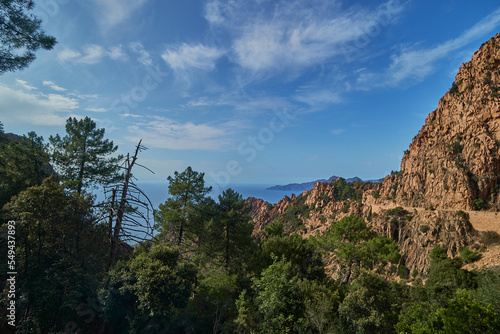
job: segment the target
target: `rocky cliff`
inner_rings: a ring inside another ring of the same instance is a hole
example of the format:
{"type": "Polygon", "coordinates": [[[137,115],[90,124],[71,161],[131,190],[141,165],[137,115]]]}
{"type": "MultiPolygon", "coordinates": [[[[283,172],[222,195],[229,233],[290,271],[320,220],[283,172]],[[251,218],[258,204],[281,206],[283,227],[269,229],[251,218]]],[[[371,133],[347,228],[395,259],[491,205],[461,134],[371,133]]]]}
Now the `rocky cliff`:
{"type": "MultiPolygon", "coordinates": [[[[456,257],[465,246],[474,244],[477,239],[477,235],[470,223],[467,213],[459,211],[403,209],[394,205],[385,207],[365,204],[360,200],[363,193],[372,191],[376,184],[358,182],[351,187],[347,186],[343,178],[329,183],[325,182],[316,184],[311,191],[306,191],[298,196],[286,197],[277,204],[272,205],[260,199],[250,198],[246,201],[252,208],[252,214],[255,225],[254,234],[258,236],[270,222],[279,220],[283,222],[286,233],[297,233],[306,238],[312,236],[325,233],[337,221],[348,215],[355,215],[364,218],[376,233],[395,239],[402,255],[401,263],[411,270],[416,269],[420,272],[425,272],[429,265],[429,254],[434,246],[439,245],[447,248],[449,257],[456,257]]],[[[325,260],[331,263],[331,258],[325,260]]]]}
{"type": "Polygon", "coordinates": [[[441,98],[437,109],[430,113],[420,131],[413,139],[402,160],[400,173],[386,177],[380,189],[366,198],[366,203],[383,203],[389,200],[404,205],[415,207],[454,209],[487,209],[500,211],[499,188],[500,184],[500,33],[493,38],[483,44],[470,61],[462,65],[449,91],[441,98]]]}
{"type": "MultiPolygon", "coordinates": [[[[420,131],[413,139],[401,162],[401,171],[392,173],[380,184],[356,182],[349,184],[343,179],[327,182],[316,183],[312,189],[297,196],[286,197],[274,206],[259,199],[248,199],[256,226],[254,234],[258,235],[270,222],[278,220],[283,221],[287,233],[298,233],[306,237],[323,233],[344,216],[353,214],[364,218],[377,233],[393,238],[398,244],[402,256],[401,264],[424,273],[429,265],[429,253],[434,246],[439,245],[447,248],[449,257],[454,257],[467,245],[477,249],[488,243],[484,239],[489,231],[499,231],[500,220],[495,212],[485,212],[495,228],[479,232],[473,229],[467,210],[479,210],[500,211],[500,34],[482,45],[469,62],[462,65],[451,88],[439,101],[438,108],[430,113],[420,131]]],[[[498,233],[492,232],[491,237],[498,241],[498,233]]]]}

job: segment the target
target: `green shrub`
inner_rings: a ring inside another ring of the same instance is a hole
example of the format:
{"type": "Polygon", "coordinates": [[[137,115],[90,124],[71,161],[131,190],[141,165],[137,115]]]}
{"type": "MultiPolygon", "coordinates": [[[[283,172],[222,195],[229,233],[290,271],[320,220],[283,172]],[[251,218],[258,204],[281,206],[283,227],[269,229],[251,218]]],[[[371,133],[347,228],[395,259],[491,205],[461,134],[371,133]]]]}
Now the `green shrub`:
{"type": "Polygon", "coordinates": [[[453,82],[452,86],[449,90],[449,93],[452,95],[458,94],[459,92],[459,85],[455,82],[453,82]]]}
{"type": "Polygon", "coordinates": [[[398,276],[403,279],[409,279],[410,272],[408,268],[403,265],[400,265],[398,268],[398,276]]]}
{"type": "Polygon", "coordinates": [[[457,213],[457,215],[465,220],[467,220],[468,216],[467,213],[461,210],[458,210],[457,213]]]}
{"type": "Polygon", "coordinates": [[[421,225],[420,227],[420,231],[423,233],[427,233],[425,232],[429,231],[430,227],[427,225],[421,225]]]}
{"type": "Polygon", "coordinates": [[[399,206],[392,209],[387,210],[387,215],[389,216],[393,216],[398,217],[404,215],[408,213],[403,207],[399,206]]]}
{"type": "Polygon", "coordinates": [[[472,206],[474,210],[481,210],[486,208],[487,204],[488,203],[484,200],[480,198],[473,201],[472,202],[472,206]]]}
{"type": "Polygon", "coordinates": [[[417,269],[413,269],[412,274],[411,274],[414,279],[418,276],[419,273],[417,269]]]}
{"type": "Polygon", "coordinates": [[[460,253],[459,257],[463,262],[467,263],[471,263],[476,261],[480,259],[481,257],[481,255],[471,250],[467,247],[464,247],[460,253]]]}

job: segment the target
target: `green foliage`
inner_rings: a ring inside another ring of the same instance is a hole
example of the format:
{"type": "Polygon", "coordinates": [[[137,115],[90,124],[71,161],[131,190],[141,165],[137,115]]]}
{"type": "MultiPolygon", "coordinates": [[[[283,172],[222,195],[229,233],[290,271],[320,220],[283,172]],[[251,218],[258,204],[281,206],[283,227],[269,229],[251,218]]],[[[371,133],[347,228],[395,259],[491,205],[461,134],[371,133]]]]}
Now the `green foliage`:
{"type": "Polygon", "coordinates": [[[399,206],[392,209],[387,210],[387,215],[390,216],[401,217],[407,214],[408,214],[408,210],[407,212],[403,207],[399,206]]]}
{"type": "Polygon", "coordinates": [[[461,260],[466,263],[471,263],[476,261],[480,259],[481,257],[481,255],[471,250],[467,247],[464,247],[461,251],[459,256],[460,260],[461,260]]]}
{"type": "Polygon", "coordinates": [[[497,333],[500,329],[500,319],[499,314],[495,312],[492,306],[486,306],[471,296],[470,292],[463,290],[458,290],[452,299],[450,299],[442,308],[437,304],[432,304],[425,302],[413,305],[408,310],[399,317],[399,321],[395,327],[398,333],[455,333],[459,334],[478,333],[497,333]]]}
{"type": "Polygon", "coordinates": [[[259,278],[254,278],[252,287],[256,294],[256,301],[258,306],[258,310],[262,317],[261,327],[263,333],[274,333],[278,334],[287,333],[296,333],[301,326],[305,323],[304,312],[303,297],[299,285],[299,281],[295,274],[294,266],[284,257],[278,260],[278,257],[273,256],[274,263],[264,270],[259,278]]]}
{"type": "Polygon", "coordinates": [[[455,95],[459,93],[459,84],[458,84],[455,82],[453,82],[452,86],[449,90],[449,92],[451,95],[455,95]]]}
{"type": "Polygon", "coordinates": [[[461,210],[458,210],[457,213],[458,216],[465,220],[468,220],[468,214],[465,212],[461,210]]]}
{"type": "Polygon", "coordinates": [[[492,91],[490,95],[490,96],[494,98],[498,97],[499,92],[500,88],[498,87],[491,87],[492,91]]]}
{"type": "Polygon", "coordinates": [[[284,258],[293,265],[295,271],[299,277],[311,279],[323,279],[325,276],[323,263],[319,252],[310,239],[304,239],[299,235],[295,234],[290,236],[271,236],[264,240],[261,244],[258,251],[255,255],[253,261],[254,272],[260,273],[264,269],[268,267],[274,263],[273,257],[284,258]]]}
{"type": "Polygon", "coordinates": [[[409,279],[410,277],[410,272],[408,268],[403,265],[400,265],[398,268],[398,276],[403,279],[409,279]]]}
{"type": "Polygon", "coordinates": [[[449,145],[449,146],[451,150],[454,155],[458,155],[462,153],[463,148],[459,141],[456,141],[449,145]]]}
{"type": "Polygon", "coordinates": [[[299,284],[301,292],[304,297],[304,310],[305,324],[307,329],[306,332],[321,333],[329,333],[333,332],[338,321],[338,309],[340,302],[340,297],[338,291],[320,283],[314,280],[302,280],[299,284]]]}
{"type": "Polygon", "coordinates": [[[368,227],[363,219],[355,216],[347,216],[334,224],[329,232],[333,238],[336,248],[335,254],[339,259],[346,272],[344,279],[345,283],[349,282],[352,272],[356,273],[362,268],[372,268],[378,264],[384,265],[388,262],[396,263],[400,257],[399,252],[394,240],[384,237],[378,236],[368,227]]]}
{"type": "Polygon", "coordinates": [[[56,42],[55,38],[46,34],[41,28],[41,20],[35,17],[30,13],[34,7],[34,0],[4,0],[0,2],[0,10],[1,14],[0,23],[0,74],[10,71],[20,70],[26,67],[35,60],[35,51],[41,48],[48,50],[52,49],[56,42]]]}
{"type": "Polygon", "coordinates": [[[243,290],[239,297],[236,301],[236,306],[238,314],[237,318],[233,321],[236,327],[237,333],[248,334],[255,333],[259,330],[261,320],[257,310],[252,303],[250,299],[247,295],[247,291],[243,290]]]}
{"type": "Polygon", "coordinates": [[[479,198],[477,199],[472,201],[472,206],[474,210],[482,210],[486,208],[487,206],[487,202],[483,199],[479,198]]]}
{"type": "Polygon", "coordinates": [[[236,271],[240,270],[244,259],[251,248],[252,241],[253,223],[250,223],[251,218],[249,214],[251,208],[247,206],[245,201],[240,194],[229,188],[219,196],[219,203],[217,207],[217,216],[210,226],[209,231],[213,239],[209,242],[216,246],[212,248],[214,252],[214,257],[218,257],[226,270],[236,271]]]}
{"type": "Polygon", "coordinates": [[[97,185],[106,185],[115,182],[121,178],[117,164],[123,157],[109,157],[109,155],[114,153],[119,148],[113,145],[112,141],[104,139],[105,129],[96,129],[96,123],[86,116],[84,119],[68,118],[66,125],[66,136],[62,138],[58,135],[54,136],[50,136],[49,140],[51,144],[52,154],[52,158],[63,183],[68,189],[77,191],[79,193],[86,188],[97,187],[97,185]]]}
{"type": "Polygon", "coordinates": [[[471,289],[476,287],[475,275],[467,270],[460,269],[461,265],[460,261],[452,260],[446,256],[446,250],[438,246],[431,251],[431,262],[429,270],[429,277],[426,282],[426,288],[430,301],[442,303],[452,297],[454,292],[458,289],[471,289]]]}
{"type": "Polygon", "coordinates": [[[183,323],[186,332],[201,333],[218,333],[222,332],[227,333],[235,332],[235,327],[234,320],[237,316],[236,300],[238,297],[239,289],[236,275],[232,275],[226,272],[220,271],[213,271],[200,279],[194,293],[194,297],[190,299],[187,309],[187,317],[182,314],[178,318],[178,322],[183,323]]]}
{"type": "Polygon", "coordinates": [[[427,233],[425,232],[429,231],[430,227],[427,225],[421,225],[420,228],[419,228],[422,233],[427,233]]]}
{"type": "Polygon", "coordinates": [[[492,305],[496,312],[500,314],[500,269],[498,266],[493,268],[484,269],[478,272],[476,280],[478,285],[476,290],[472,292],[475,298],[483,302],[484,305],[492,305]]]}
{"type": "Polygon", "coordinates": [[[286,223],[287,228],[289,233],[294,232],[298,230],[303,229],[303,223],[300,217],[309,218],[310,206],[303,203],[296,203],[298,204],[291,205],[286,209],[284,213],[281,217],[286,223]]]}
{"type": "MultiPolygon", "coordinates": [[[[4,207],[7,218],[16,221],[16,263],[18,270],[16,286],[18,292],[17,315],[25,314],[18,321],[19,328],[31,328],[23,332],[51,332],[64,331],[64,327],[69,320],[76,321],[82,329],[88,328],[85,319],[77,315],[77,306],[88,299],[95,298],[98,283],[103,274],[107,254],[106,245],[106,232],[105,227],[96,223],[91,214],[92,200],[90,196],[64,192],[63,188],[51,178],[46,178],[40,186],[31,187],[23,191],[4,207]]],[[[6,232],[1,239],[2,250],[6,245],[6,232]]]]}
{"type": "Polygon", "coordinates": [[[24,136],[19,140],[0,142],[0,209],[4,205],[15,195],[31,186],[36,186],[41,184],[43,180],[51,174],[52,170],[49,164],[49,157],[46,146],[43,142],[43,138],[39,136],[34,132],[29,132],[28,136],[24,136]]]}
{"type": "Polygon", "coordinates": [[[282,222],[280,221],[274,221],[264,228],[264,230],[263,234],[265,238],[268,238],[273,236],[282,237],[283,235],[283,230],[284,226],[282,222]]]}
{"type": "Polygon", "coordinates": [[[353,283],[351,288],[339,307],[339,313],[344,333],[389,333],[393,331],[393,327],[397,321],[397,312],[391,291],[389,283],[384,279],[378,275],[367,271],[357,278],[353,283]]]}
{"type": "Polygon", "coordinates": [[[334,198],[338,201],[345,201],[351,199],[358,200],[356,201],[361,201],[363,192],[362,190],[356,187],[360,185],[359,181],[354,182],[350,183],[341,178],[333,182],[335,186],[334,189],[334,198]]]}
{"type": "Polygon", "coordinates": [[[403,171],[391,171],[391,174],[389,175],[394,176],[401,176],[403,173],[403,171]]]}
{"type": "Polygon", "coordinates": [[[155,211],[156,229],[175,240],[177,246],[188,246],[194,242],[193,240],[204,234],[204,226],[205,222],[213,217],[209,209],[214,206],[212,201],[205,196],[211,191],[211,187],[205,187],[204,177],[204,173],[193,171],[191,167],[187,167],[185,171],[181,173],[175,172],[174,177],[168,176],[169,186],[169,193],[173,196],[164,203],[159,205],[159,210],[155,211]]]}
{"type": "Polygon", "coordinates": [[[109,274],[106,285],[101,293],[101,302],[105,305],[104,310],[105,319],[116,326],[131,332],[145,332],[154,333],[163,329],[168,328],[169,322],[177,313],[182,308],[186,306],[191,295],[196,278],[196,270],[194,265],[187,261],[180,261],[178,249],[165,245],[155,245],[139,248],[131,259],[125,262],[119,262],[109,274]],[[128,320],[128,324],[119,326],[124,317],[128,320]]]}

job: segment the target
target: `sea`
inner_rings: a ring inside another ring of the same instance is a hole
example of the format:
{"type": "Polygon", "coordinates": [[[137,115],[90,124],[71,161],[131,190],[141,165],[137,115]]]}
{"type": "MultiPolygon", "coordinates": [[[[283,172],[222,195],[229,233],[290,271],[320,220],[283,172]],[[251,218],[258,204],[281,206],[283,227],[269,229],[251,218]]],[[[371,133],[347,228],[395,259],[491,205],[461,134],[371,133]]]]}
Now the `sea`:
{"type": "MultiPolygon", "coordinates": [[[[208,195],[218,201],[218,196],[222,194],[222,192],[230,188],[242,195],[243,199],[250,197],[260,198],[272,204],[276,204],[286,196],[291,196],[292,194],[299,195],[300,192],[287,190],[266,190],[275,184],[230,184],[225,186],[221,186],[217,184],[210,184],[208,183],[204,186],[212,186],[212,190],[208,195]]],[[[168,192],[168,183],[138,183],[139,188],[149,197],[155,209],[158,208],[158,205],[164,203],[170,196],[168,192]]]]}
{"type": "MultiPolygon", "coordinates": [[[[218,202],[218,196],[220,195],[226,190],[230,188],[242,195],[243,199],[250,197],[260,198],[272,204],[276,204],[277,203],[286,196],[291,196],[292,194],[299,195],[300,192],[283,190],[269,190],[265,189],[274,185],[268,184],[231,184],[224,186],[220,186],[217,184],[210,184],[206,183],[205,186],[212,186],[212,190],[208,195],[218,202]]],[[[168,190],[168,183],[138,183],[136,184],[150,200],[155,210],[170,197],[168,190]]],[[[97,203],[105,200],[103,190],[101,187],[93,192],[96,196],[97,203]]],[[[133,233],[135,236],[147,239],[147,238],[143,232],[138,231],[133,233]]],[[[135,244],[135,241],[126,241],[131,244],[135,244]]],[[[158,231],[153,231],[153,235],[157,235],[158,231]]],[[[153,224],[152,215],[149,223],[153,224]]],[[[145,228],[138,228],[142,231],[145,228]]]]}

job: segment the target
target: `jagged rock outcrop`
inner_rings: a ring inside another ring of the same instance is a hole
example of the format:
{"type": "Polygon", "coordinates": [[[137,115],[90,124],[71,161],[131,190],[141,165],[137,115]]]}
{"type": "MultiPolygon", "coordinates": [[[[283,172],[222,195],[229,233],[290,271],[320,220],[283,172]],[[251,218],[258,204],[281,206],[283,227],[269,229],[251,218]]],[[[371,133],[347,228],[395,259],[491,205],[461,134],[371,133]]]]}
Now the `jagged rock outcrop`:
{"type": "MultiPolygon", "coordinates": [[[[254,232],[257,236],[266,225],[275,220],[284,220],[286,233],[298,233],[305,237],[323,233],[331,228],[331,224],[350,214],[364,218],[375,232],[392,238],[397,242],[402,256],[401,263],[410,269],[425,272],[429,265],[429,254],[433,247],[439,245],[446,248],[450,257],[456,257],[465,246],[474,244],[479,248],[481,234],[474,230],[466,210],[481,209],[500,212],[500,33],[482,45],[469,62],[462,65],[450,90],[441,98],[437,109],[429,114],[422,129],[413,139],[401,162],[401,171],[392,173],[379,184],[357,182],[354,188],[345,187],[345,180],[340,179],[330,183],[316,183],[312,189],[297,196],[287,197],[274,206],[261,200],[251,199],[252,211],[256,227],[254,232]]],[[[484,212],[496,217],[495,212],[484,212]]]]}
{"type": "Polygon", "coordinates": [[[450,90],[441,98],[437,109],[429,114],[422,129],[412,141],[402,160],[400,174],[386,177],[378,193],[379,199],[366,196],[366,203],[382,203],[390,199],[402,205],[417,207],[453,209],[472,209],[485,207],[496,211],[500,210],[500,66],[500,33],[483,44],[470,61],[462,65],[450,90]]]}
{"type": "Polygon", "coordinates": [[[447,249],[449,257],[453,258],[459,255],[459,253],[464,247],[472,244],[475,240],[476,233],[469,221],[468,215],[462,211],[425,210],[417,211],[418,210],[410,211],[402,210],[394,215],[394,210],[382,210],[371,217],[367,217],[372,228],[377,234],[386,236],[394,239],[397,243],[402,256],[401,263],[411,270],[416,269],[420,272],[426,271],[430,264],[429,254],[434,247],[438,245],[447,249]]]}

